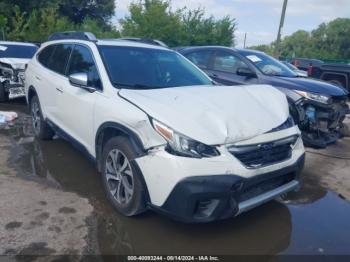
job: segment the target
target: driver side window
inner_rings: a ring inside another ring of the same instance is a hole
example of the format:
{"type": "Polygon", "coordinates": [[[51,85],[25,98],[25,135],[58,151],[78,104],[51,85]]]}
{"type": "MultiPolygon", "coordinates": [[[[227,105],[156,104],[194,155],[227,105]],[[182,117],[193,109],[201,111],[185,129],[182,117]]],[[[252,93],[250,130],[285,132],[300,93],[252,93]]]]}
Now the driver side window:
{"type": "Polygon", "coordinates": [[[87,73],[88,77],[88,85],[92,87],[94,87],[101,90],[102,89],[102,85],[95,62],[91,53],[89,49],[83,46],[79,45],[75,45],[74,49],[71,56],[70,63],[69,65],[67,74],[68,76],[75,73],[87,73]]]}
{"type": "Polygon", "coordinates": [[[239,58],[228,52],[221,51],[217,51],[215,55],[214,60],[213,69],[218,71],[237,74],[236,73],[238,68],[248,68],[248,66],[239,58]]]}

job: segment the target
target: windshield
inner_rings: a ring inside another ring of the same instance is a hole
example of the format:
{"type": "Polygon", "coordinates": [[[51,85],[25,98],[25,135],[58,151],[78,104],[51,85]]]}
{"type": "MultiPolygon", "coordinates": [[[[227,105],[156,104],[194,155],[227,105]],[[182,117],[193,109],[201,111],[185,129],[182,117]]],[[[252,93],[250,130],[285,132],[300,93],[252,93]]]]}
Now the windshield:
{"type": "Polygon", "coordinates": [[[34,46],[14,45],[12,45],[0,44],[0,58],[16,58],[31,59],[34,55],[38,48],[39,47],[34,46]]]}
{"type": "Polygon", "coordinates": [[[295,77],[298,75],[294,72],[281,62],[272,57],[267,55],[263,53],[252,52],[246,51],[239,51],[240,54],[244,56],[252,62],[260,71],[266,75],[273,76],[291,77],[295,77]]]}
{"type": "Polygon", "coordinates": [[[112,84],[117,87],[142,89],[149,88],[160,88],[197,85],[212,85],[211,81],[208,77],[181,55],[171,50],[163,50],[147,48],[112,46],[100,46],[99,49],[103,60],[107,69],[112,84]]]}
{"type": "Polygon", "coordinates": [[[284,64],[290,69],[294,71],[298,70],[299,69],[292,64],[287,62],[283,62],[283,64],[284,64]]]}

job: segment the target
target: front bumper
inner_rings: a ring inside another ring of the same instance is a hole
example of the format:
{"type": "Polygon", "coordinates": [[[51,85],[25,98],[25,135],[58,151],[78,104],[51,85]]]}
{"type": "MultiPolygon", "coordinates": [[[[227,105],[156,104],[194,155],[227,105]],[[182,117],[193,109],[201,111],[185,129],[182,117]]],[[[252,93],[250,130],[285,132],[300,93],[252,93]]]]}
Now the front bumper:
{"type": "MultiPolygon", "coordinates": [[[[203,191],[211,193],[212,185],[219,189],[214,194],[220,194],[223,192],[232,192],[228,189],[224,189],[229,185],[237,187],[236,183],[245,180],[245,190],[249,184],[248,181],[256,181],[267,176],[265,174],[275,174],[294,166],[304,154],[305,151],[301,139],[292,148],[290,157],[282,161],[268,165],[255,168],[250,168],[246,166],[237,158],[232,155],[228,150],[228,145],[219,146],[220,156],[200,159],[176,156],[168,153],[161,147],[152,149],[146,154],[134,160],[143,176],[145,184],[148,190],[149,202],[154,209],[170,213],[178,211],[167,208],[167,203],[178,187],[184,181],[194,181],[195,187],[204,187],[204,190],[208,184],[210,187],[203,191]],[[199,184],[197,178],[207,182],[199,184]],[[227,185],[222,188],[223,184],[227,185]]],[[[236,146],[253,145],[276,140],[300,134],[299,127],[295,126],[290,128],[275,132],[263,134],[244,141],[241,141],[234,144],[236,146]]],[[[253,197],[254,194],[247,196],[245,200],[242,196],[242,191],[240,191],[240,198],[238,203],[253,197]]],[[[263,194],[271,189],[264,187],[264,191],[256,192],[256,195],[263,194]]],[[[185,205],[191,199],[191,195],[188,199],[185,197],[181,202],[185,205]]],[[[256,186],[255,184],[249,191],[251,193],[256,186]]],[[[231,209],[228,216],[232,216],[231,209]]],[[[185,214],[179,217],[187,217],[185,214]]],[[[213,207],[216,204],[212,203],[213,207]]],[[[223,215],[217,216],[222,217],[223,215]]]]}
{"type": "Polygon", "coordinates": [[[304,164],[305,155],[302,155],[294,165],[272,172],[251,178],[244,178],[238,175],[224,175],[189,177],[179,182],[175,187],[164,204],[160,208],[151,204],[151,208],[160,213],[170,216],[175,219],[184,222],[189,223],[208,222],[233,217],[251,209],[290,191],[297,189],[299,186],[299,176],[304,164]]]}

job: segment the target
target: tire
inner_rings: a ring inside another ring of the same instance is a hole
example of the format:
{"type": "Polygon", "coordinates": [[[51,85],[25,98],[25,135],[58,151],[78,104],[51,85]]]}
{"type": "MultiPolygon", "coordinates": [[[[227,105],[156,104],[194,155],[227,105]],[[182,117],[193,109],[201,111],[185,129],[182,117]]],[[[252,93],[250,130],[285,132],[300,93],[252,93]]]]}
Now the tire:
{"type": "Polygon", "coordinates": [[[36,137],[42,140],[48,140],[52,139],[55,133],[54,132],[44,119],[42,113],[40,104],[39,100],[37,96],[34,96],[30,101],[30,111],[32,120],[33,130],[36,137]]]}
{"type": "Polygon", "coordinates": [[[107,141],[103,149],[101,161],[103,185],[108,199],[116,210],[120,213],[126,216],[133,216],[145,212],[147,208],[146,203],[146,189],[142,179],[142,175],[130,160],[135,158],[136,154],[128,139],[125,137],[119,136],[121,137],[114,137],[107,141]],[[113,163],[112,157],[115,159],[113,163]]]}
{"type": "Polygon", "coordinates": [[[339,87],[346,88],[344,86],[340,81],[336,80],[331,80],[327,82],[334,85],[335,85],[339,87]]]}
{"type": "Polygon", "coordinates": [[[8,101],[8,95],[5,91],[4,85],[1,83],[0,84],[0,102],[4,102],[8,101]]]}

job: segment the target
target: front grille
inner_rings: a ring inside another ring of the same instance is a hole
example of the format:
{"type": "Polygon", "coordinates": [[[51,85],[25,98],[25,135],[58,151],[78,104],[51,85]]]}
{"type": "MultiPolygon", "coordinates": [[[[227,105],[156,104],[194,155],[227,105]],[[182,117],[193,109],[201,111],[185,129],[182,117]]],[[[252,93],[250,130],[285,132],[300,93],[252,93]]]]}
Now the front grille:
{"type": "Polygon", "coordinates": [[[272,178],[257,182],[258,183],[250,183],[243,187],[238,198],[238,201],[241,202],[250,199],[267,192],[275,189],[288,183],[292,181],[296,178],[296,174],[294,173],[290,173],[288,174],[272,178]]]}
{"type": "Polygon", "coordinates": [[[248,168],[257,168],[265,166],[284,161],[291,157],[292,151],[292,147],[298,139],[298,136],[292,136],[286,138],[270,142],[258,144],[241,146],[229,146],[228,148],[229,152],[233,155],[248,168]]]}

